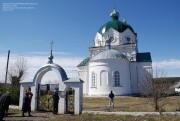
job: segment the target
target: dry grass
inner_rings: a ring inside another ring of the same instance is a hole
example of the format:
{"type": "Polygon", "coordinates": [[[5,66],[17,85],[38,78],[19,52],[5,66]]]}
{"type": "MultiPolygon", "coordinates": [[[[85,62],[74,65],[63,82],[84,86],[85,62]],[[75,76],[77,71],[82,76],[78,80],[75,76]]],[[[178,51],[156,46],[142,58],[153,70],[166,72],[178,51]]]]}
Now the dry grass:
{"type": "MultiPolygon", "coordinates": [[[[85,97],[84,100],[83,107],[84,105],[84,110],[105,111],[119,111],[136,112],[150,112],[154,111],[154,110],[150,102],[147,98],[137,97],[115,97],[114,104],[115,102],[115,108],[113,109],[109,109],[108,102],[109,104],[109,99],[106,97],[85,97]]],[[[178,102],[180,102],[180,96],[170,96],[172,97],[167,97],[164,102],[164,106],[163,107],[164,111],[173,112],[177,110],[180,105],[180,103],[178,107],[178,102]]]]}
{"type": "Polygon", "coordinates": [[[138,116],[127,116],[129,115],[124,116],[120,115],[122,116],[114,115],[99,115],[87,114],[83,114],[80,116],[60,116],[59,119],[53,120],[50,119],[49,121],[178,121],[180,120],[180,116],[156,116],[152,115],[138,116]]]}
{"type": "Polygon", "coordinates": [[[164,116],[160,115],[151,115],[139,116],[121,115],[102,115],[98,114],[96,115],[92,114],[88,114],[86,113],[79,116],[69,115],[68,114],[64,115],[54,115],[50,112],[32,112],[33,117],[21,117],[21,111],[17,110],[16,111],[10,110],[11,115],[8,115],[10,116],[4,118],[5,121],[19,121],[17,120],[26,121],[179,121],[180,119],[180,115],[177,116],[173,115],[172,116],[170,115],[164,116]]]}
{"type": "MultiPolygon", "coordinates": [[[[53,115],[52,112],[44,112],[46,113],[40,112],[32,112],[33,117],[21,117],[21,111],[17,110],[10,110],[11,115],[8,117],[4,119],[9,121],[20,120],[26,121],[28,120],[47,121],[180,121],[180,115],[151,115],[139,116],[119,115],[99,115],[101,114],[96,115],[92,114],[88,114],[86,113],[79,116],[65,115],[53,115]]],[[[115,97],[115,108],[113,109],[109,109],[108,102],[109,102],[108,98],[104,97],[93,98],[91,97],[86,97],[85,96],[83,106],[84,104],[84,110],[109,111],[129,111],[136,112],[134,111],[140,112],[144,112],[153,111],[153,108],[149,102],[146,98],[136,97],[115,97]]],[[[164,107],[165,111],[171,111],[175,112],[178,107],[178,102],[180,102],[180,96],[171,96],[173,97],[169,97],[166,99],[164,107]]]]}

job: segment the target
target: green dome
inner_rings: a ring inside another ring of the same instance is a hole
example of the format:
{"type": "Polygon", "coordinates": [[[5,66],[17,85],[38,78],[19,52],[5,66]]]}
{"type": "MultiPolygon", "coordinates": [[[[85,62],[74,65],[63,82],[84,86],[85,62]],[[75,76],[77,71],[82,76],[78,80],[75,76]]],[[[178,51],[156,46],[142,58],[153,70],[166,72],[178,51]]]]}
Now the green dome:
{"type": "Polygon", "coordinates": [[[107,32],[110,28],[112,28],[117,31],[121,33],[122,32],[124,32],[128,27],[134,34],[134,31],[132,27],[125,22],[120,21],[116,20],[111,20],[113,21],[110,21],[103,25],[98,31],[98,33],[102,34],[103,33],[107,32]]]}
{"type": "Polygon", "coordinates": [[[128,28],[134,33],[135,33],[132,27],[128,24],[127,23],[126,21],[123,22],[118,20],[119,16],[119,14],[114,8],[114,10],[110,15],[112,18],[112,20],[103,25],[98,31],[98,33],[102,34],[106,32],[111,28],[112,28],[117,31],[121,33],[122,32],[123,32],[128,28]]]}

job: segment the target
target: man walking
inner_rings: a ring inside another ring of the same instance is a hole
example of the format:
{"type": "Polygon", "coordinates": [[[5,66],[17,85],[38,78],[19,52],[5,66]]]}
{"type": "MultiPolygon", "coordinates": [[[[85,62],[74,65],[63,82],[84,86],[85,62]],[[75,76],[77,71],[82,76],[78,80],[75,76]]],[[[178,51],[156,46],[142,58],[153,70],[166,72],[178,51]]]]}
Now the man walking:
{"type": "Polygon", "coordinates": [[[109,95],[109,104],[110,108],[113,107],[114,109],[114,95],[112,91],[111,91],[109,95]]]}

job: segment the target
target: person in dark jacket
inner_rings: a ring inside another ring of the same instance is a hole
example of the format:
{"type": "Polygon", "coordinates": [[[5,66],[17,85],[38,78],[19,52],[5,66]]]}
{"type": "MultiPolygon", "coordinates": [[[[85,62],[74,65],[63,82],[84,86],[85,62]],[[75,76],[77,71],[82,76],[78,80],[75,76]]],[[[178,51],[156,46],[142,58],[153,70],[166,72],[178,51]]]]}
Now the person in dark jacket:
{"type": "Polygon", "coordinates": [[[5,114],[5,110],[3,105],[2,104],[1,102],[0,104],[0,121],[2,121],[3,117],[4,119],[5,114]]]}
{"type": "Polygon", "coordinates": [[[7,92],[3,94],[0,98],[0,102],[1,110],[3,110],[5,111],[1,114],[4,114],[4,116],[8,116],[9,104],[10,106],[11,101],[11,97],[9,92],[7,90],[7,92]]]}
{"type": "Polygon", "coordinates": [[[58,112],[58,106],[59,100],[58,91],[57,93],[56,89],[53,95],[53,114],[57,114],[58,112]]]}
{"type": "Polygon", "coordinates": [[[30,101],[30,112],[31,110],[31,102],[33,95],[32,91],[31,93],[31,88],[29,87],[28,91],[26,91],[28,94],[30,101]]]}
{"type": "Polygon", "coordinates": [[[24,113],[28,112],[28,115],[31,116],[32,116],[30,113],[30,102],[29,93],[26,92],[24,97],[23,100],[22,113],[23,118],[25,116],[24,113]]]}
{"type": "Polygon", "coordinates": [[[114,109],[114,95],[112,91],[111,91],[109,95],[109,104],[110,108],[113,107],[114,109]]]}

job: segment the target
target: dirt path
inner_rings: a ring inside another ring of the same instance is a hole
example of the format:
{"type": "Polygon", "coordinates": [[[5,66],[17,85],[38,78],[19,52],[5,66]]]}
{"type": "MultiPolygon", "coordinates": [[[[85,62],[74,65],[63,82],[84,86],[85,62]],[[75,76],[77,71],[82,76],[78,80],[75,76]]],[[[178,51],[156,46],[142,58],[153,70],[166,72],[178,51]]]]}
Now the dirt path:
{"type": "Polygon", "coordinates": [[[32,117],[29,117],[27,112],[26,114],[25,112],[25,117],[22,117],[22,115],[21,111],[15,110],[10,110],[8,114],[9,114],[8,117],[4,117],[3,120],[6,121],[47,121],[45,120],[49,121],[55,119],[56,119],[57,116],[61,116],[59,115],[55,115],[51,113],[53,112],[31,112],[32,117]]]}

